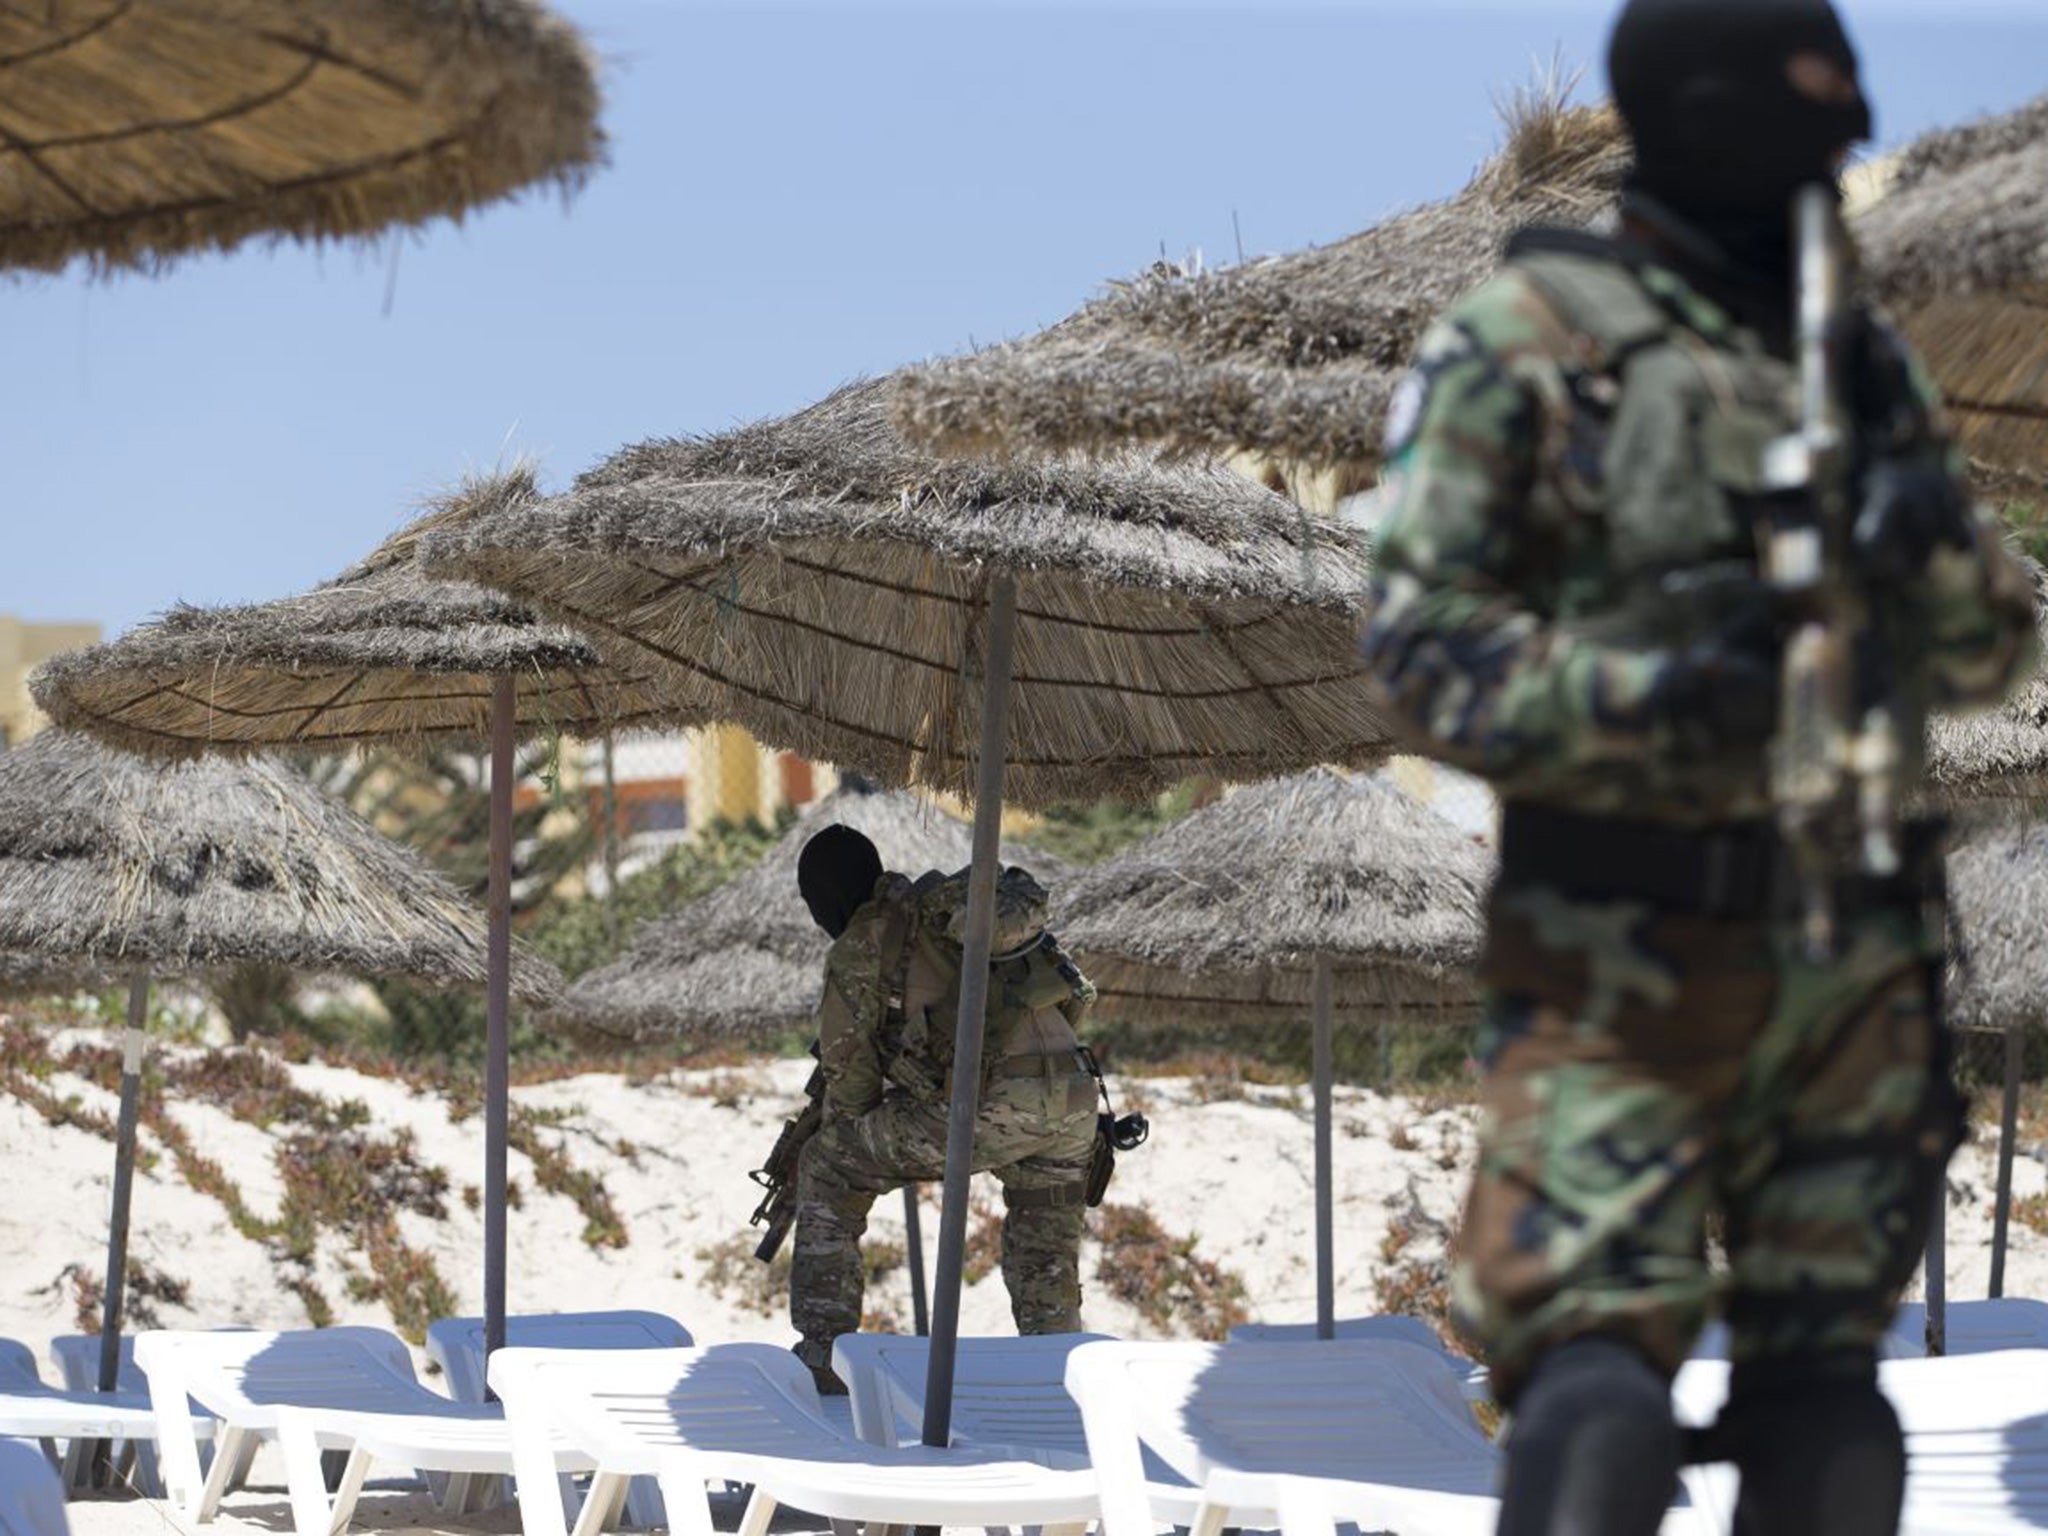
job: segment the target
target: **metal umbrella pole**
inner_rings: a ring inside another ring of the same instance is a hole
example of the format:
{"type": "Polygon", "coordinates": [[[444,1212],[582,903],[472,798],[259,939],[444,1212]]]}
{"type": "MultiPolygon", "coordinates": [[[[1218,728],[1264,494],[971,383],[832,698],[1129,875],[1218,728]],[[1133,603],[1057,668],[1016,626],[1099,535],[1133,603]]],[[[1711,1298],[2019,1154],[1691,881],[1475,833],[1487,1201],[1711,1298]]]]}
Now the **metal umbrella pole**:
{"type": "Polygon", "coordinates": [[[2008,1027],[2004,1034],[2004,1081],[1997,1169],[1989,1296],[1994,1299],[2003,1297],[2007,1253],[2020,1086],[2023,1063],[2024,1034],[2017,1028],[2008,1027]]]}
{"type": "Polygon", "coordinates": [[[507,1247],[507,1163],[509,1099],[509,1024],[512,820],[512,794],[515,775],[516,681],[510,674],[501,674],[492,681],[489,831],[486,1067],[485,1071],[484,1300],[486,1357],[505,1343],[507,1247]]]}
{"type": "Polygon", "coordinates": [[[1314,1178],[1316,1293],[1316,1329],[1319,1340],[1334,1339],[1334,1221],[1332,1116],[1333,1072],[1332,981],[1328,957],[1319,954],[1314,959],[1312,982],[1313,1049],[1314,1178]]]}
{"type": "Polygon", "coordinates": [[[1926,1356],[1937,1357],[1946,1354],[1946,1294],[1945,1271],[1946,1205],[1946,1172],[1938,1178],[1925,1249],[1924,1267],[1925,1313],[1924,1345],[1926,1356]]]}
{"type": "Polygon", "coordinates": [[[906,1257],[910,1278],[914,1331],[917,1336],[929,1336],[930,1325],[923,1243],[917,1184],[904,1185],[906,1244],[906,1257]]]}
{"type": "Polygon", "coordinates": [[[949,1443],[963,1261],[982,1060],[1016,622],[1016,581],[1009,573],[996,573],[989,578],[981,724],[971,864],[953,1058],[954,1085],[950,1104],[923,1427],[924,1444],[941,1448],[949,1443]]]}
{"type": "Polygon", "coordinates": [[[123,1302],[139,1112],[140,1079],[146,1046],[145,1027],[150,986],[147,976],[136,976],[130,984],[124,1039],[116,1154],[102,1313],[98,1390],[111,1393],[118,1385],[123,1302]]]}

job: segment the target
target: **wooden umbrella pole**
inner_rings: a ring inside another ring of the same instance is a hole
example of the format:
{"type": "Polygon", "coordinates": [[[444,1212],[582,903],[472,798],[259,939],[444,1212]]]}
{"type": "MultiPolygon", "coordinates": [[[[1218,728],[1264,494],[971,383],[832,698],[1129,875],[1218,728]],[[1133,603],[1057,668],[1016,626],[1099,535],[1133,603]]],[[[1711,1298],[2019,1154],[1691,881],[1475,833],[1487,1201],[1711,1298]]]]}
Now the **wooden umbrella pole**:
{"type": "Polygon", "coordinates": [[[505,1343],[507,1248],[507,1167],[509,1124],[509,1025],[512,813],[517,683],[509,673],[494,679],[492,698],[489,816],[487,1023],[485,1087],[485,1234],[484,1279],[485,1341],[487,1356],[505,1343]]]}
{"type": "Polygon", "coordinates": [[[129,990],[117,1130],[117,1149],[113,1185],[100,1340],[98,1387],[101,1392],[113,1392],[118,1385],[122,1316],[139,1109],[140,1077],[146,1045],[145,1028],[150,987],[146,975],[133,978],[129,990]]]}
{"type": "Polygon", "coordinates": [[[930,1325],[918,1187],[914,1182],[904,1185],[906,1245],[911,1288],[914,1332],[918,1336],[929,1336],[930,1325]]]}
{"type": "Polygon", "coordinates": [[[1009,573],[998,573],[989,580],[986,646],[971,871],[963,942],[940,1226],[933,1292],[928,1374],[923,1427],[924,1444],[944,1448],[949,1442],[963,1261],[983,1050],[1016,620],[1016,583],[1009,573]]]}
{"type": "Polygon", "coordinates": [[[2024,1036],[2019,1028],[2008,1027],[2004,1039],[2004,1080],[1997,1168],[1989,1296],[1994,1299],[2003,1297],[2008,1242],[2020,1083],[2022,1073],[2024,1036]]]}
{"type": "Polygon", "coordinates": [[[1314,961],[1312,986],[1313,1024],[1314,1174],[1316,1293],[1316,1326],[1318,1339],[1334,1339],[1334,1222],[1332,1117],[1333,1073],[1332,981],[1328,957],[1318,954],[1314,961]]]}
{"type": "Polygon", "coordinates": [[[603,820],[602,857],[606,880],[605,903],[605,925],[607,939],[616,943],[618,936],[618,893],[620,860],[615,745],[614,732],[607,726],[602,740],[603,820]]]}

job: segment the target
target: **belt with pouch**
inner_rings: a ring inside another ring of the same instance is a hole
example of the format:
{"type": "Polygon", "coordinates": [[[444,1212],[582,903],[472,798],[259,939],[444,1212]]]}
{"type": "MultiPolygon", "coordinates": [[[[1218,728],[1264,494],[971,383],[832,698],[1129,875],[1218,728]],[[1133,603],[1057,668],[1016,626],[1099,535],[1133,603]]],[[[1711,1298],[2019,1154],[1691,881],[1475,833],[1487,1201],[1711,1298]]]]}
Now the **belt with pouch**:
{"type": "MultiPolygon", "coordinates": [[[[1634,900],[1667,912],[1711,918],[1763,920],[1792,913],[1796,888],[1790,854],[1776,825],[1757,819],[1692,828],[1645,820],[1589,815],[1528,802],[1510,802],[1503,807],[1500,838],[1502,886],[1544,885],[1578,901],[1634,900]]],[[[1941,823],[1925,819],[1902,827],[1902,873],[1885,878],[1846,872],[1837,883],[1837,904],[1845,914],[1913,905],[1926,893],[1928,860],[1939,851],[1941,823]]]]}

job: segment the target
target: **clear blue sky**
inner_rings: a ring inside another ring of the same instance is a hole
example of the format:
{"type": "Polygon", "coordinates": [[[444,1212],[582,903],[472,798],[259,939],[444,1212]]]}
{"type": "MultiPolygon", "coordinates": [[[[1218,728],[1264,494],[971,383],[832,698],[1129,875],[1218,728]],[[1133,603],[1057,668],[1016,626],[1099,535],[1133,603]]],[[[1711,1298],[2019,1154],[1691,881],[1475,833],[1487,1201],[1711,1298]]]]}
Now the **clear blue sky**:
{"type": "MultiPolygon", "coordinates": [[[[260,600],[324,580],[402,522],[418,497],[513,453],[534,453],[555,485],[624,442],[796,409],[849,377],[1039,327],[1159,254],[1271,252],[1340,237],[1401,206],[1454,190],[1495,139],[1493,96],[1553,54],[1596,63],[1610,6],[1593,0],[1169,4],[1169,0],[711,5],[684,0],[560,0],[602,53],[614,161],[569,208],[540,195],[405,239],[392,251],[275,249],[187,262],[158,279],[0,281],[0,324],[10,364],[0,377],[1,610],[33,618],[97,618],[115,633],[174,601],[260,600]]],[[[1889,142],[2048,90],[2048,7],[2035,0],[1847,0],[1889,142]]]]}

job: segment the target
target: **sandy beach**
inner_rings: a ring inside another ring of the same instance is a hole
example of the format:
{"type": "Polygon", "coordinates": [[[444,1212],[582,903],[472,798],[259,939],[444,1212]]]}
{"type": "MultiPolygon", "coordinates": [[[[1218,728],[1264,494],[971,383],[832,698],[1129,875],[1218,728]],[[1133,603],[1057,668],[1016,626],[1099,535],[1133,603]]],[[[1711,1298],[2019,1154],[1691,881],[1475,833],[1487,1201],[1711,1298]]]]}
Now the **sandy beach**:
{"type": "MultiPolygon", "coordinates": [[[[585,1183],[583,1201],[546,1189],[533,1155],[513,1152],[510,1294],[513,1311],[635,1306],[672,1313],[702,1341],[791,1339],[773,1282],[750,1257],[755,1186],[747,1180],[798,1097],[808,1062],[763,1061],[638,1081],[597,1073],[516,1089],[515,1104],[585,1183]],[[588,1179],[601,1186],[616,1222],[592,1224],[588,1179]]],[[[1116,1085],[1154,1120],[1152,1142],[1122,1160],[1111,1200],[1124,1232],[1148,1210],[1164,1237],[1145,1252],[1152,1291],[1121,1297],[1098,1235],[1082,1255],[1088,1327],[1134,1338],[1184,1334],[1226,1321],[1239,1281],[1245,1318],[1298,1321],[1312,1316],[1311,1137],[1307,1090],[1198,1078],[1147,1078],[1116,1085]],[[1160,1251],[1182,1252],[1201,1273],[1155,1264],[1160,1251]]],[[[1343,1087],[1336,1096],[1338,1313],[1381,1311],[1381,1294],[1426,1292],[1470,1162],[1473,1111],[1343,1087]]],[[[19,1098],[0,1095],[0,1149],[15,1185],[0,1217],[10,1283],[0,1293],[0,1335],[24,1341],[44,1360],[52,1337],[78,1332],[78,1295],[68,1267],[100,1271],[112,1148],[101,1134],[51,1123],[19,1098]]],[[[188,1186],[160,1136],[145,1129],[142,1146],[157,1157],[135,1186],[133,1256],[177,1297],[153,1303],[162,1326],[305,1327],[310,1320],[305,1294],[281,1283],[303,1272],[233,1226],[220,1200],[188,1186]]],[[[396,1223],[405,1246],[426,1257],[464,1311],[479,1306],[483,1223],[465,1196],[481,1175],[482,1121],[441,1097],[386,1078],[315,1062],[288,1068],[292,1087],[333,1105],[361,1104],[372,1137],[409,1137],[415,1162],[446,1175],[440,1218],[402,1209],[396,1223]]],[[[264,1221],[279,1217],[287,1198],[277,1156],[294,1134],[288,1123],[260,1127],[212,1105],[168,1099],[166,1110],[264,1221]]],[[[1982,1296],[1987,1278],[1993,1160],[1986,1128],[1952,1168],[1948,1276],[1952,1298],[1982,1296]]],[[[365,1294],[363,1257],[332,1232],[321,1233],[307,1278],[336,1321],[393,1326],[392,1308],[365,1294]]],[[[977,1191],[962,1331],[1003,1334],[1012,1328],[1000,1279],[986,1263],[994,1187],[977,1191]]],[[[78,1536],[136,1536],[181,1522],[153,1501],[96,1499],[73,1506],[78,1536]]],[[[251,1489],[231,1499],[225,1523],[288,1529],[280,1472],[266,1456],[251,1489]]],[[[446,1528],[448,1522],[401,1488],[369,1496],[358,1521],[376,1529],[446,1528]]],[[[2007,1293],[2048,1296],[2048,1237],[2016,1222],[2007,1293]]],[[[897,1263],[871,1286],[870,1325],[909,1328],[908,1272],[897,1263]]],[[[83,1078],[58,1072],[43,1085],[84,1113],[113,1111],[113,1097],[83,1078]]],[[[882,1252],[902,1243],[902,1204],[894,1196],[877,1205],[869,1241],[882,1252]]],[[[2038,1144],[2018,1161],[2018,1196],[2048,1188],[2038,1144]]],[[[509,1510],[460,1521],[462,1529],[514,1529],[509,1510]]],[[[936,1189],[922,1202],[928,1244],[938,1224],[936,1189]]],[[[169,1049],[166,1064],[197,1059],[190,1047],[169,1049]]],[[[415,1352],[423,1377],[438,1380],[423,1353],[415,1352]]]]}

